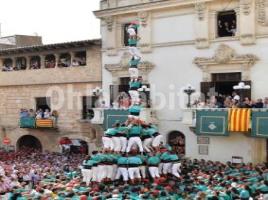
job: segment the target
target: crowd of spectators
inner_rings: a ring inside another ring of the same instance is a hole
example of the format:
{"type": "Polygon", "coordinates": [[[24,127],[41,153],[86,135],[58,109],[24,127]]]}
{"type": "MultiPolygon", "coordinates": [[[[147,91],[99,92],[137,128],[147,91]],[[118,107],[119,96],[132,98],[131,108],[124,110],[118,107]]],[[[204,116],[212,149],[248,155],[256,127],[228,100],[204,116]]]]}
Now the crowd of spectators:
{"type": "Polygon", "coordinates": [[[149,178],[141,180],[143,182],[126,183],[121,180],[111,182],[93,183],[87,186],[83,181],[80,171],[83,156],[78,154],[64,155],[56,153],[42,152],[32,149],[24,148],[17,152],[0,152],[0,199],[23,200],[34,199],[51,200],[55,199],[66,200],[86,200],[90,199],[97,200],[107,199],[116,200],[136,200],[149,199],[172,200],[236,200],[251,200],[249,199],[263,200],[267,198],[268,190],[268,172],[267,165],[263,164],[259,164],[255,166],[251,163],[247,164],[240,164],[224,163],[201,160],[181,160],[181,179],[175,179],[170,176],[164,176],[154,181],[149,178]]]}
{"type": "Polygon", "coordinates": [[[25,108],[21,109],[20,114],[20,118],[27,117],[29,117],[39,119],[54,119],[58,118],[58,112],[55,110],[54,109],[51,113],[49,109],[45,109],[45,111],[42,110],[44,109],[38,109],[36,112],[32,109],[23,109],[25,108]]]}
{"type": "Polygon", "coordinates": [[[241,98],[236,92],[232,92],[234,93],[230,96],[219,95],[217,96],[213,96],[209,99],[205,101],[196,100],[193,105],[194,107],[201,108],[268,108],[268,97],[266,97],[263,99],[260,98],[256,100],[253,100],[248,97],[244,97],[242,100],[241,98]]]}

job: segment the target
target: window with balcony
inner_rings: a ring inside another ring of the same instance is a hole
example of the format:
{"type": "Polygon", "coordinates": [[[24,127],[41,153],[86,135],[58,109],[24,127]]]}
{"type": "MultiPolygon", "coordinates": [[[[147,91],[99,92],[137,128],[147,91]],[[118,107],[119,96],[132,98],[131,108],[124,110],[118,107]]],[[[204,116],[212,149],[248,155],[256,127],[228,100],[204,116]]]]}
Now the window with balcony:
{"type": "Polygon", "coordinates": [[[42,109],[43,112],[48,109],[50,112],[51,108],[50,99],[49,97],[38,97],[34,100],[36,100],[36,110],[38,110],[42,109]]]}
{"type": "Polygon", "coordinates": [[[41,67],[41,60],[39,56],[32,56],[30,60],[30,69],[40,69],[41,67]]]}
{"type": "Polygon", "coordinates": [[[91,96],[83,96],[82,99],[82,119],[87,120],[85,119],[91,120],[89,119],[93,119],[94,115],[93,107],[94,108],[95,108],[96,100],[97,102],[97,97],[91,96]]]}
{"type": "Polygon", "coordinates": [[[217,32],[218,37],[231,37],[236,35],[237,29],[237,19],[236,14],[234,10],[231,10],[227,11],[222,11],[218,13],[217,18],[217,32]]]}
{"type": "Polygon", "coordinates": [[[22,57],[20,57],[16,59],[16,64],[14,70],[25,70],[26,68],[26,61],[27,63],[26,58],[22,57]]]}
{"type": "Polygon", "coordinates": [[[72,66],[86,66],[86,51],[80,51],[75,53],[74,58],[72,62],[72,66]]]}
{"type": "MultiPolygon", "coordinates": [[[[123,27],[123,44],[124,46],[128,46],[128,43],[129,35],[127,31],[128,27],[130,24],[131,23],[126,23],[128,24],[124,24],[123,27]]],[[[135,28],[137,34],[138,29],[137,31],[137,28],[135,28]]]]}
{"type": "Polygon", "coordinates": [[[55,68],[56,63],[56,59],[54,55],[52,54],[48,55],[46,55],[45,58],[45,68],[55,68]]]}

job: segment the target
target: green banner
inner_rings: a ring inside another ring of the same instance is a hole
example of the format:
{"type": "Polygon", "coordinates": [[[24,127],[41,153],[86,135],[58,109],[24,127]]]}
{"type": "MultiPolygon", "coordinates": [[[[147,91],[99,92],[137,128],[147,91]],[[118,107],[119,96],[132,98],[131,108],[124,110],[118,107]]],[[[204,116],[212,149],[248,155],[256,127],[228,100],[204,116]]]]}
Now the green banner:
{"type": "Polygon", "coordinates": [[[33,117],[24,117],[20,118],[20,128],[35,128],[35,118],[33,117]]]}
{"type": "Polygon", "coordinates": [[[123,123],[127,120],[129,114],[128,110],[122,109],[108,109],[104,110],[104,123],[103,125],[105,130],[112,127],[112,125],[118,121],[118,122],[123,123]]]}
{"type": "Polygon", "coordinates": [[[264,110],[258,110],[252,111],[252,127],[251,136],[253,137],[257,137],[268,138],[268,110],[266,109],[262,109],[264,110]]]}
{"type": "Polygon", "coordinates": [[[196,117],[196,134],[200,135],[204,135],[209,136],[207,135],[220,136],[228,136],[228,111],[226,110],[197,110],[196,117]]]}

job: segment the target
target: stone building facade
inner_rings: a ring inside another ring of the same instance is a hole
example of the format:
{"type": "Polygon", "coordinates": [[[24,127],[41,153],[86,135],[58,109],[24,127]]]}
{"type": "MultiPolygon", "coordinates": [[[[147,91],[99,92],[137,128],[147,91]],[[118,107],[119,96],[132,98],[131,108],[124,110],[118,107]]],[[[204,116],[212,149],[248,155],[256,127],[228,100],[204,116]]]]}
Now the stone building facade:
{"type": "Polygon", "coordinates": [[[0,71],[0,95],[1,93],[0,108],[1,115],[0,124],[0,140],[7,136],[10,139],[11,145],[18,149],[20,144],[18,144],[22,137],[27,135],[34,136],[41,144],[42,150],[59,151],[59,140],[63,137],[82,140],[86,142],[90,150],[95,149],[101,131],[99,127],[92,125],[83,112],[84,107],[87,106],[86,110],[95,105],[85,105],[83,98],[91,99],[93,90],[97,87],[101,87],[101,55],[100,51],[101,45],[101,40],[87,40],[83,41],[46,45],[37,45],[29,47],[10,48],[0,51],[0,56],[2,71],[0,71]],[[38,109],[38,99],[46,100],[51,111],[56,110],[59,114],[58,120],[56,128],[20,128],[20,109],[38,109]]]}
{"type": "Polygon", "coordinates": [[[142,81],[151,86],[151,109],[156,112],[160,132],[166,135],[167,142],[176,133],[185,140],[185,156],[193,158],[199,158],[225,161],[229,161],[234,157],[241,157],[246,162],[257,162],[266,161],[267,153],[267,140],[263,138],[251,138],[244,134],[231,134],[227,137],[209,136],[206,144],[202,145],[198,142],[200,138],[189,128],[192,124],[192,111],[185,108],[187,96],[181,90],[189,83],[197,89],[196,97],[202,92],[205,96],[213,89],[218,93],[225,92],[218,88],[228,88],[232,90],[234,84],[243,81],[252,85],[248,95],[253,99],[268,97],[268,86],[266,82],[268,70],[267,66],[268,60],[266,54],[268,50],[268,28],[267,24],[268,5],[266,0],[237,0],[231,1],[211,0],[103,0],[100,3],[100,9],[94,13],[101,21],[102,48],[103,90],[107,93],[105,97],[107,103],[113,102],[109,93],[111,86],[123,84],[123,79],[127,78],[127,60],[130,58],[125,44],[126,26],[133,21],[139,20],[142,24],[138,31],[141,36],[139,47],[143,55],[142,76],[146,78],[142,81]],[[206,147],[207,152],[202,152],[202,146],[206,147]],[[164,98],[165,102],[161,104],[160,100],[164,98]],[[228,76],[233,77],[228,81],[228,76]],[[212,82],[214,86],[210,87],[212,82]]]}

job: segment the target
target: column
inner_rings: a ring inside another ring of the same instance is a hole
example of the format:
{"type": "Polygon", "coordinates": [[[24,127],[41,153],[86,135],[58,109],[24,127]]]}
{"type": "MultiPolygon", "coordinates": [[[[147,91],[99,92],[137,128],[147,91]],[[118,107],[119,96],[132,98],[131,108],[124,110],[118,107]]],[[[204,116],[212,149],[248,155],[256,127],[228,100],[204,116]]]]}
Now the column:
{"type": "Polygon", "coordinates": [[[196,43],[196,47],[199,49],[208,48],[209,46],[209,26],[208,28],[209,20],[208,9],[206,3],[196,3],[195,6],[195,15],[196,13],[195,20],[195,25],[196,39],[195,37],[196,43]]]}
{"type": "Polygon", "coordinates": [[[40,67],[41,69],[45,68],[45,55],[40,55],[40,67]]]}
{"type": "Polygon", "coordinates": [[[54,54],[55,58],[55,68],[58,67],[59,59],[60,59],[60,55],[58,54],[54,54]]]}
{"type": "Polygon", "coordinates": [[[255,37],[256,32],[255,23],[256,23],[255,18],[255,1],[244,1],[240,0],[240,16],[239,20],[240,26],[240,40],[242,45],[248,45],[255,44],[255,43],[256,35],[255,37]]]}
{"type": "Polygon", "coordinates": [[[12,68],[14,69],[16,66],[16,58],[14,57],[11,58],[12,62],[12,68]]]}
{"type": "Polygon", "coordinates": [[[71,56],[70,63],[70,67],[73,66],[73,61],[75,57],[75,53],[73,52],[69,52],[70,56],[71,56]]]}
{"type": "Polygon", "coordinates": [[[30,69],[30,56],[27,56],[26,59],[26,70],[30,69]]]}

